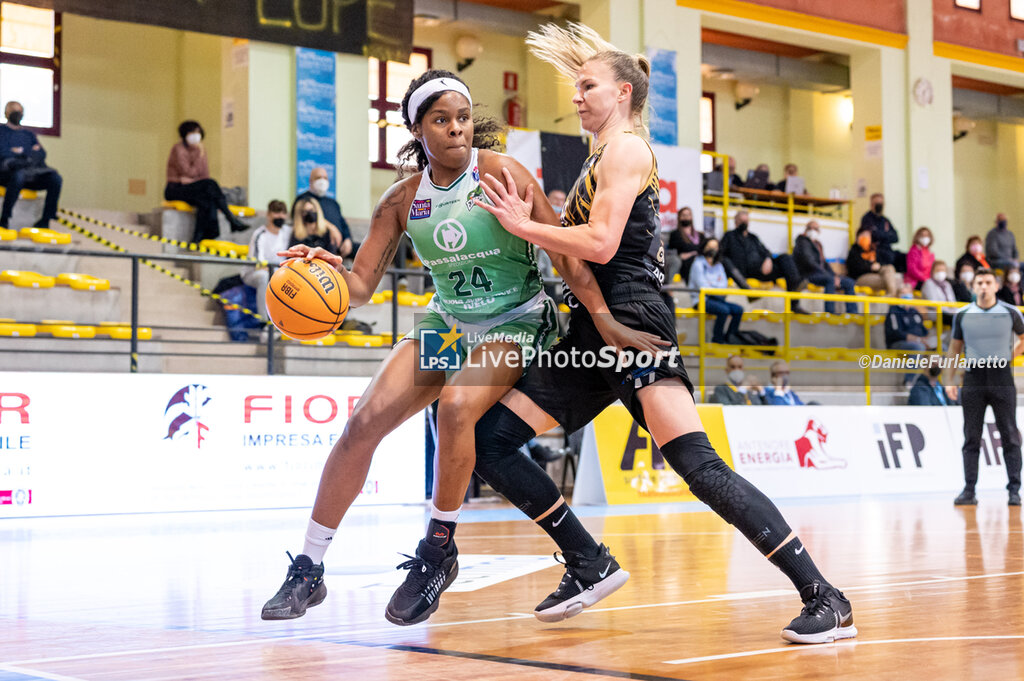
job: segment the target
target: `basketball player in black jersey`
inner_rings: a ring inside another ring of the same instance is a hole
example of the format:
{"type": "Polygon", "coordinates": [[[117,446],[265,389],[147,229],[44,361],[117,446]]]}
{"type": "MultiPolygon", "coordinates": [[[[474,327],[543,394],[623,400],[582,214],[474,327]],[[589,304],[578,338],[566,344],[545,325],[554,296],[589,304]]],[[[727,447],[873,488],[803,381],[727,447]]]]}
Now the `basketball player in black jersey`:
{"type": "MultiPolygon", "coordinates": [[[[694,495],[736,528],[792,580],[805,606],[781,634],[787,641],[818,644],[856,635],[850,602],[822,576],[802,544],[773,503],[745,479],[733,472],[714,451],[703,429],[692,396],[693,387],[679,359],[650,366],[637,362],[622,369],[535,363],[511,391],[476,424],[477,473],[533,519],[560,545],[567,569],[559,588],[535,609],[539,619],[552,620],[573,616],[612,589],[619,567],[603,545],[598,547],[565,503],[555,485],[537,465],[517,451],[522,444],[559,424],[569,433],[581,428],[618,398],[651,435],[674,470],[685,480],[694,495]]],[[[661,298],[663,253],[659,233],[659,184],[654,154],[642,134],[641,113],[647,97],[649,66],[645,56],[622,53],[588,28],[577,24],[565,29],[550,24],[527,37],[533,53],[576,81],[574,100],[583,128],[595,135],[595,148],[567,200],[561,228],[531,221],[531,195],[522,200],[511,176],[485,178],[490,205],[477,204],[494,214],[507,230],[548,250],[586,260],[593,271],[612,315],[626,326],[656,334],[672,349],[676,343],[674,315],[661,298]]],[[[569,331],[550,352],[597,352],[605,345],[585,307],[571,304],[569,331]]]]}

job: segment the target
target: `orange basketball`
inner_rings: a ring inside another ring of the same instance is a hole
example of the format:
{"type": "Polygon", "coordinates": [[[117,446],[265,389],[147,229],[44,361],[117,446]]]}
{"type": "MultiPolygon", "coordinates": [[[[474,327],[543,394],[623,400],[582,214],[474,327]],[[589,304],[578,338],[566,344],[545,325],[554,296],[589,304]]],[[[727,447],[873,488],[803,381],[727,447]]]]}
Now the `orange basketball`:
{"type": "Polygon", "coordinates": [[[290,259],[281,264],[270,279],[266,293],[266,306],[272,322],[286,336],[299,340],[316,340],[331,334],[341,325],[349,309],[349,294],[346,283],[339,273],[327,262],[317,259],[308,262],[302,259],[290,259]]]}

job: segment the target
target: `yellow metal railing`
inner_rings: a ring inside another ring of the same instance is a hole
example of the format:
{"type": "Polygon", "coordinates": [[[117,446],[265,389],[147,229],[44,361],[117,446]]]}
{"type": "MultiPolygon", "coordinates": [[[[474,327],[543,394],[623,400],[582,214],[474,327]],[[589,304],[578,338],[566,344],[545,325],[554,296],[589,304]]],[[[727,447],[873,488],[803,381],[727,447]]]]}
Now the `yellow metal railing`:
{"type": "MultiPolygon", "coordinates": [[[[790,326],[792,321],[791,310],[791,300],[817,300],[838,303],[852,302],[862,305],[863,344],[862,348],[844,348],[854,350],[860,349],[863,354],[876,353],[882,350],[871,348],[871,304],[877,304],[935,308],[934,327],[937,339],[936,353],[942,353],[943,309],[963,307],[966,303],[895,298],[880,296],[805,293],[725,288],[701,288],[697,299],[698,333],[698,350],[699,372],[698,381],[701,388],[701,402],[706,400],[705,364],[708,345],[713,345],[706,340],[706,296],[740,295],[748,297],[783,299],[783,344],[764,349],[774,350],[780,359],[790,360],[792,353],[790,326]]],[[[871,365],[863,366],[864,386],[868,406],[871,404],[871,388],[870,381],[871,365]]],[[[911,351],[898,351],[904,353],[911,351]]]]}
{"type": "MultiPolygon", "coordinates": [[[[729,155],[716,152],[706,151],[702,153],[722,161],[723,188],[721,196],[705,194],[703,198],[705,204],[721,205],[723,231],[729,231],[728,219],[730,206],[738,205],[743,208],[768,208],[776,210],[785,205],[787,220],[787,244],[793,244],[794,216],[799,213],[803,214],[825,216],[825,211],[816,212],[814,204],[804,204],[796,202],[792,194],[787,194],[785,202],[743,198],[735,200],[731,195],[730,186],[731,174],[729,170],[729,155]]],[[[854,244],[856,234],[852,200],[835,200],[834,205],[842,206],[845,211],[849,244],[854,244]]],[[[821,229],[838,229],[828,225],[821,225],[821,229]]],[[[718,212],[712,209],[704,212],[718,212]]],[[[741,187],[738,191],[743,192],[741,187]]]]}

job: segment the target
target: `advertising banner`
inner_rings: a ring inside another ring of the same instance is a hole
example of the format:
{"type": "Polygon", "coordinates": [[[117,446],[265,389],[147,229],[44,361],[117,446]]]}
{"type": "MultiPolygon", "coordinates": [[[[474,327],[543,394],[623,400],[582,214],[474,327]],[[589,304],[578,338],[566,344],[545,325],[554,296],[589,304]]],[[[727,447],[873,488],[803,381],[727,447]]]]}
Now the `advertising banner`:
{"type": "Polygon", "coordinates": [[[700,151],[692,148],[651,144],[657,159],[660,184],[660,212],[662,223],[662,231],[669,231],[676,228],[676,212],[685,206],[689,206],[698,222],[703,212],[703,191],[702,176],[700,172],[700,151]]]}
{"type": "MultiPolygon", "coordinates": [[[[25,373],[0,373],[0,517],[303,507],[312,506],[323,464],[370,378],[25,373]]],[[[421,417],[413,417],[385,439],[378,448],[357,504],[415,503],[424,500],[424,427],[421,417]]]]}
{"type": "Polygon", "coordinates": [[[296,48],[296,195],[308,189],[310,173],[316,167],[323,167],[327,170],[330,186],[335,187],[336,139],[336,110],[335,53],[305,48],[296,48]]]}

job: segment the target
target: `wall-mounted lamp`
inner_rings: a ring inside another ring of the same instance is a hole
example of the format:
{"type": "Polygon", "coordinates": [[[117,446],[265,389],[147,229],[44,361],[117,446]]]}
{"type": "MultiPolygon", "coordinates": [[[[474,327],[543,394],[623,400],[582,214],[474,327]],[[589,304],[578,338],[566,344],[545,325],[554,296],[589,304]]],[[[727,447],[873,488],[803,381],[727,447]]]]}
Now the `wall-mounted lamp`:
{"type": "Polygon", "coordinates": [[[751,103],[754,98],[759,94],[759,88],[749,83],[741,82],[737,82],[734,89],[735,99],[735,109],[739,110],[751,103]]]}
{"type": "Polygon", "coordinates": [[[975,121],[963,115],[954,116],[953,124],[954,132],[953,141],[955,142],[967,136],[969,132],[975,129],[976,125],[975,121]]]}
{"type": "Polygon", "coordinates": [[[854,104],[851,96],[844,96],[839,103],[839,115],[841,123],[846,126],[852,126],[854,118],[854,104]]]}
{"type": "Polygon", "coordinates": [[[461,72],[472,64],[475,60],[483,51],[483,46],[480,40],[476,36],[470,35],[463,35],[458,38],[455,44],[455,52],[456,56],[459,60],[456,65],[457,71],[461,72]]]}

